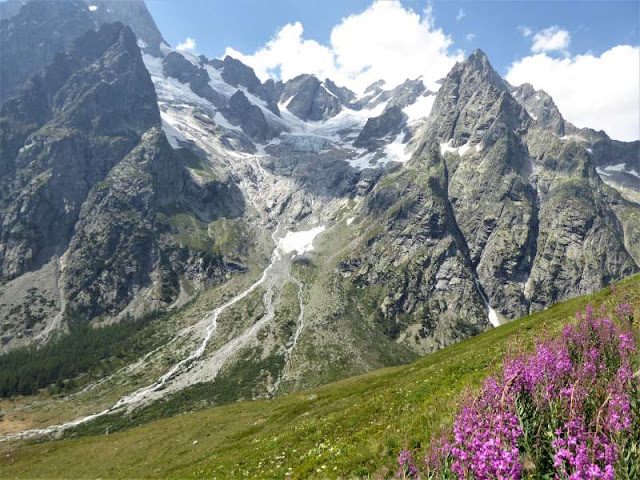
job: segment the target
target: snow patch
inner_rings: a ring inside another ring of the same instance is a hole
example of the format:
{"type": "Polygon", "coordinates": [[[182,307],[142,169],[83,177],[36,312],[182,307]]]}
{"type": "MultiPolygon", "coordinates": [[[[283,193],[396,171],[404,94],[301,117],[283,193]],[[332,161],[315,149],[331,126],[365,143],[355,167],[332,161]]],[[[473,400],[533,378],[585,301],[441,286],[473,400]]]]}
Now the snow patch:
{"type": "Polygon", "coordinates": [[[295,232],[287,232],[286,236],[280,239],[277,246],[285,253],[289,253],[296,252],[299,256],[314,249],[313,242],[316,236],[317,236],[325,230],[325,226],[321,225],[310,230],[295,232]]]}
{"type": "Polygon", "coordinates": [[[596,168],[597,173],[608,176],[612,176],[612,172],[619,172],[628,174],[640,179],[640,174],[636,170],[632,169],[627,170],[626,164],[620,163],[621,164],[611,165],[607,166],[602,169],[596,168]]]}
{"type": "Polygon", "coordinates": [[[436,95],[430,95],[426,96],[421,96],[412,104],[408,106],[403,109],[404,113],[408,115],[408,123],[410,124],[418,120],[424,119],[429,116],[435,100],[436,95]]]}
{"type": "Polygon", "coordinates": [[[161,115],[162,127],[164,133],[172,148],[176,149],[181,148],[180,142],[186,142],[187,140],[171,123],[176,123],[174,119],[166,113],[161,111],[161,115]]]}
{"type": "Polygon", "coordinates": [[[489,305],[487,305],[489,310],[488,318],[493,327],[497,327],[501,325],[496,311],[489,305]]]}
{"type": "Polygon", "coordinates": [[[580,142],[589,142],[589,140],[581,136],[577,135],[566,135],[559,138],[563,141],[574,140],[580,142]]]}
{"type": "Polygon", "coordinates": [[[473,149],[476,152],[480,152],[483,148],[483,144],[471,145],[467,142],[466,144],[459,147],[452,147],[451,145],[452,139],[447,142],[440,144],[440,153],[443,155],[448,152],[455,153],[461,156],[465,155],[468,152],[473,149]]]}
{"type": "Polygon", "coordinates": [[[200,59],[195,55],[187,51],[183,50],[176,50],[176,52],[180,54],[191,63],[196,67],[200,67],[200,59]]]}
{"type": "Polygon", "coordinates": [[[347,219],[346,222],[347,225],[351,225],[355,219],[355,217],[351,217],[347,219]]]}
{"type": "Polygon", "coordinates": [[[404,163],[410,159],[412,155],[412,152],[407,152],[406,148],[408,144],[402,143],[404,135],[401,131],[396,137],[394,141],[384,147],[385,157],[382,162],[386,163],[392,161],[404,163]]]}
{"type": "Polygon", "coordinates": [[[339,100],[340,100],[334,93],[330,91],[327,87],[325,82],[322,82],[321,85],[322,88],[329,94],[335,98],[339,100]]]}
{"type": "Polygon", "coordinates": [[[95,5],[91,5],[87,8],[89,8],[89,10],[93,12],[94,11],[98,10],[99,7],[95,5]]]}

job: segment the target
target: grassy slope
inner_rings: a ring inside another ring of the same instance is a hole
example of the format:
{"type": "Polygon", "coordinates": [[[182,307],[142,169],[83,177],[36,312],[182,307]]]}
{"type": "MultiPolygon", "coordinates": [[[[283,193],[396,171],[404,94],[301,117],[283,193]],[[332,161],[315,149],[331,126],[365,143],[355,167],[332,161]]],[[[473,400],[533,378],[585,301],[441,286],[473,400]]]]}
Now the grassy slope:
{"type": "Polygon", "coordinates": [[[605,304],[609,309],[626,293],[637,309],[640,304],[640,274],[619,283],[614,296],[608,290],[565,302],[547,310],[511,323],[404,366],[384,369],[271,401],[250,401],[173,417],[107,436],[87,437],[33,445],[17,444],[0,446],[0,477],[73,477],[124,477],[283,478],[290,471],[289,478],[326,477],[348,478],[386,473],[386,466],[393,466],[399,449],[424,444],[441,426],[449,422],[461,393],[476,386],[489,374],[497,369],[505,352],[511,348],[527,348],[535,336],[556,334],[565,322],[588,303],[596,307],[605,304]]]}

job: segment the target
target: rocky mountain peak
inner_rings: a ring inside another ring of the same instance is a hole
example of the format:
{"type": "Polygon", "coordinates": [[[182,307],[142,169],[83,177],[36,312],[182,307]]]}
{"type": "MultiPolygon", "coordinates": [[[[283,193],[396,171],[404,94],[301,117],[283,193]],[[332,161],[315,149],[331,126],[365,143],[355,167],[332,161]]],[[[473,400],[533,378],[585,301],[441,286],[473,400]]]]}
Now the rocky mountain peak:
{"type": "Polygon", "coordinates": [[[366,88],[364,92],[365,94],[370,93],[378,93],[383,90],[382,89],[386,82],[385,81],[381,79],[373,83],[366,88]]]}
{"type": "Polygon", "coordinates": [[[437,139],[441,143],[449,142],[448,146],[458,148],[468,144],[469,146],[478,144],[486,138],[492,142],[503,133],[505,127],[516,131],[523,122],[527,122],[526,113],[511,96],[509,85],[495,72],[482,50],[477,50],[464,61],[457,63],[445,78],[437,95],[430,117],[429,139],[437,139]],[[486,136],[491,131],[490,138],[486,136]]]}
{"type": "Polygon", "coordinates": [[[104,24],[96,31],[90,30],[75,42],[69,54],[73,58],[78,59],[87,66],[75,73],[55,97],[54,109],[66,113],[62,121],[73,123],[78,128],[84,129],[88,127],[103,134],[107,132],[127,132],[138,137],[152,125],[159,123],[160,119],[155,92],[132,30],[119,23],[104,24]],[[122,88],[127,94],[114,94],[122,88]],[[92,122],[88,120],[90,116],[95,116],[92,122]],[[89,91],[84,90],[89,86],[89,91]]]}
{"type": "Polygon", "coordinates": [[[327,90],[315,76],[307,74],[302,74],[287,82],[284,86],[281,100],[287,102],[287,109],[296,116],[302,120],[320,121],[337,115],[341,110],[341,102],[338,96],[327,90]]]}
{"type": "Polygon", "coordinates": [[[336,96],[345,104],[352,102],[356,97],[355,93],[345,87],[341,87],[336,84],[331,79],[327,78],[324,81],[324,86],[328,91],[332,93],[336,96]]]}
{"type": "Polygon", "coordinates": [[[252,93],[256,93],[260,89],[261,83],[253,69],[240,61],[228,55],[223,58],[221,75],[225,82],[236,87],[240,85],[244,86],[252,93]]]}
{"type": "Polygon", "coordinates": [[[2,45],[2,60],[0,64],[0,103],[16,94],[27,79],[50,62],[57,53],[65,51],[75,39],[94,26],[85,3],[77,0],[62,0],[54,2],[39,0],[32,0],[22,6],[18,14],[0,22],[0,45],[2,45]]]}
{"type": "Polygon", "coordinates": [[[493,68],[486,54],[481,49],[477,49],[464,61],[456,65],[453,69],[449,76],[456,71],[457,66],[466,79],[475,78],[489,83],[500,90],[509,90],[509,85],[493,68]]]}
{"type": "Polygon", "coordinates": [[[539,125],[552,131],[556,134],[562,136],[565,132],[565,121],[550,95],[542,90],[536,90],[530,83],[525,83],[516,88],[512,93],[514,97],[527,111],[532,118],[537,121],[539,125]]]}
{"type": "Polygon", "coordinates": [[[98,24],[119,21],[131,28],[140,42],[140,46],[143,51],[157,57],[162,56],[161,45],[167,43],[162,36],[145,4],[144,0],[129,0],[125,1],[115,0],[85,0],[85,8],[90,7],[90,12],[91,16],[98,24]]]}

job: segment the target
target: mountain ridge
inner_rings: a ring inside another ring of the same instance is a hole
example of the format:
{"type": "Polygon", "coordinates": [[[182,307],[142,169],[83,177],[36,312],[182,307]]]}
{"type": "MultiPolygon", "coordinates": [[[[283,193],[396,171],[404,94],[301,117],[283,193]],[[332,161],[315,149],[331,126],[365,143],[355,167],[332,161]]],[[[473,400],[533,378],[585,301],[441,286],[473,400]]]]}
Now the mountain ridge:
{"type": "Polygon", "coordinates": [[[3,351],[48,341],[76,320],[98,326],[164,311],[174,320],[152,325],[177,342],[161,345],[130,368],[159,374],[145,385],[126,379],[128,398],[120,407],[139,408],[191,385],[227,380],[228,369],[247,374],[253,397],[270,397],[401,362],[437,350],[573,296],[585,294],[638,271],[640,219],[637,176],[640,142],[615,142],[604,134],[566,123],[550,96],[527,85],[512,87],[498,75],[481,49],[455,65],[433,93],[417,78],[392,87],[376,81],[361,97],[329,80],[305,74],[288,81],[260,81],[250,67],[231,57],[213,60],[168,48],[141,1],[107,16],[95,16],[111,2],[103,1],[92,11],[83,1],[58,1],[49,13],[37,11],[36,0],[0,22],[0,35],[9,40],[8,65],[21,62],[19,35],[31,35],[30,15],[49,21],[62,13],[87,31],[74,40],[65,37],[56,49],[12,78],[26,88],[1,103],[0,181],[6,187],[0,201],[0,307],[3,351]],[[110,21],[126,12],[133,12],[125,24],[110,21]],[[217,304],[206,303],[209,294],[220,300],[217,304]]]}

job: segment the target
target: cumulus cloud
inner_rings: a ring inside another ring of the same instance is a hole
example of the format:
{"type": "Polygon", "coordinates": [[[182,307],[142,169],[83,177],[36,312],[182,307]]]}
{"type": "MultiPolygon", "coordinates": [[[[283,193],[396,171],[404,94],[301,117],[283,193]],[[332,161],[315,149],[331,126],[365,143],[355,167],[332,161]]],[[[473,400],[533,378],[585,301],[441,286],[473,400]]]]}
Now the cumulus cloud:
{"type": "Polygon", "coordinates": [[[531,49],[532,52],[537,53],[557,51],[567,52],[567,50],[571,41],[571,37],[568,31],[560,29],[558,26],[552,26],[536,33],[533,37],[533,43],[531,49]]]}
{"type": "Polygon", "coordinates": [[[179,43],[176,47],[176,50],[181,51],[194,51],[196,48],[196,42],[193,38],[189,37],[187,37],[184,41],[179,43]]]}
{"type": "Polygon", "coordinates": [[[521,25],[522,26],[518,26],[517,29],[524,37],[528,37],[532,35],[533,31],[530,27],[525,26],[521,25]]]}
{"type": "Polygon", "coordinates": [[[463,19],[466,15],[465,11],[461,8],[460,8],[456,17],[456,21],[458,21],[458,22],[463,19]]]}
{"type": "Polygon", "coordinates": [[[599,56],[589,54],[563,58],[554,58],[544,53],[528,56],[512,64],[505,78],[512,84],[517,85],[527,82],[531,83],[536,89],[542,89],[551,95],[565,118],[578,127],[589,127],[603,130],[613,138],[628,141],[640,138],[640,53],[640,47],[621,45],[612,48],[599,56]]]}
{"type": "Polygon", "coordinates": [[[278,77],[286,81],[302,73],[310,73],[322,78],[328,77],[357,91],[361,91],[376,80],[383,79],[391,86],[398,84],[407,79],[422,76],[427,87],[437,88],[436,81],[446,75],[455,62],[462,59],[462,52],[450,52],[453,42],[441,29],[435,28],[432,12],[428,6],[421,14],[404,8],[398,0],[378,0],[363,12],[346,17],[332,29],[329,45],[324,45],[313,40],[305,39],[303,26],[298,22],[286,25],[266,44],[250,56],[227,47],[226,54],[236,58],[253,67],[260,78],[278,77]]]}

